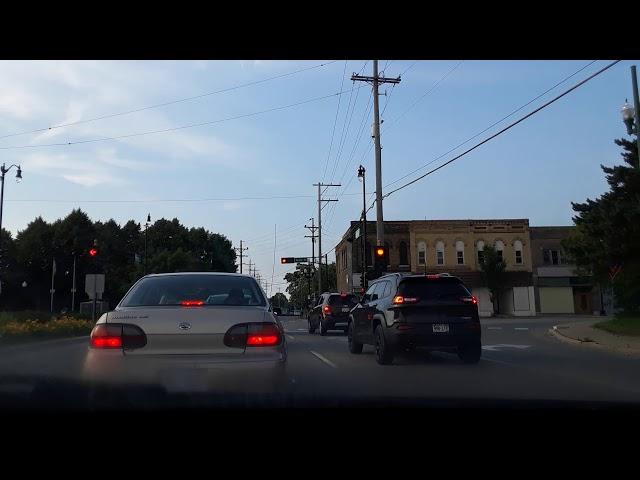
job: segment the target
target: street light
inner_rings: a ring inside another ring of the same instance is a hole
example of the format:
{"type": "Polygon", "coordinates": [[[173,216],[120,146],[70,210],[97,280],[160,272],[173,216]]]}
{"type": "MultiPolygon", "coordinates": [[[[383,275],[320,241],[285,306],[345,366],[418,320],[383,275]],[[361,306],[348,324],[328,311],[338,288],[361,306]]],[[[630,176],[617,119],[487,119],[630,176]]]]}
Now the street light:
{"type": "Polygon", "coordinates": [[[151,221],[150,213],[148,213],[147,219],[145,225],[145,247],[144,268],[144,273],[146,276],[147,270],[147,229],[151,221]]]}
{"type": "Polygon", "coordinates": [[[630,105],[625,98],[625,103],[621,109],[621,114],[624,122],[627,128],[628,135],[631,135],[637,133],[637,129],[635,125],[634,126],[635,120],[635,109],[630,105]]]}
{"type": "Polygon", "coordinates": [[[366,169],[361,165],[360,165],[357,172],[358,178],[362,183],[363,189],[363,203],[362,218],[363,224],[362,247],[363,254],[362,255],[362,267],[361,286],[366,289],[367,281],[367,250],[366,245],[367,239],[367,235],[366,204],[366,169]]]}
{"type": "MultiPolygon", "coordinates": [[[[639,117],[640,113],[640,94],[638,88],[636,66],[632,64],[631,69],[632,85],[634,104],[632,107],[625,99],[625,103],[621,109],[621,113],[623,121],[625,123],[629,136],[635,133],[639,156],[640,154],[640,121],[639,117]]],[[[638,167],[640,168],[640,156],[638,167]]]]}
{"type": "MultiPolygon", "coordinates": [[[[16,167],[17,169],[16,177],[16,181],[19,182],[22,180],[22,171],[20,165],[12,165],[7,168],[4,163],[0,168],[0,177],[1,181],[0,194],[0,243],[1,243],[2,221],[3,208],[4,188],[4,184],[5,174],[11,170],[11,168],[16,167]]],[[[1,244],[0,245],[0,259],[2,250],[1,244]]]]}

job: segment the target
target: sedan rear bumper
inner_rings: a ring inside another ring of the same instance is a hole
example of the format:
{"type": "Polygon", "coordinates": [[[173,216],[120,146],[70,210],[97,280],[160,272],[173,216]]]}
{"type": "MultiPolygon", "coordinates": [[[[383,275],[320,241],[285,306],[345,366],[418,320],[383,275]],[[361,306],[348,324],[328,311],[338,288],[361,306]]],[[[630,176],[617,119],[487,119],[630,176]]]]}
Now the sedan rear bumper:
{"type": "Polygon", "coordinates": [[[119,350],[115,351],[88,349],[83,371],[83,378],[92,384],[103,385],[153,386],[163,388],[169,392],[188,392],[253,393],[280,392],[287,385],[286,372],[286,355],[275,350],[269,353],[263,352],[258,355],[215,356],[203,355],[125,355],[119,350]]]}

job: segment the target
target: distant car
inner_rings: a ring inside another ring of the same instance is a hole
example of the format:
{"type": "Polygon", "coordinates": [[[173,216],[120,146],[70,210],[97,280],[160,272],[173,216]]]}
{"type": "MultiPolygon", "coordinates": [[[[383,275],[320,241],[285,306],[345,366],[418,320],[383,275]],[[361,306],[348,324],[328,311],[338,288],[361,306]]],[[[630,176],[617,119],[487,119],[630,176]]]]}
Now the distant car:
{"type": "Polygon", "coordinates": [[[269,303],[263,291],[253,277],[247,275],[203,272],[147,275],[135,283],[114,310],[101,316],[90,335],[89,347],[84,367],[84,377],[95,382],[149,384],[173,387],[226,388],[243,391],[253,388],[279,389],[284,382],[287,353],[286,340],[281,323],[269,310],[269,303]]]}
{"type": "Polygon", "coordinates": [[[391,364],[396,353],[402,350],[423,347],[433,350],[456,352],[461,360],[467,363],[477,363],[481,356],[481,332],[477,301],[459,278],[449,275],[429,275],[389,274],[371,282],[361,301],[350,313],[348,329],[348,344],[350,353],[361,354],[364,344],[374,345],[377,363],[382,364],[391,364]]]}
{"type": "Polygon", "coordinates": [[[323,293],[320,297],[316,306],[310,311],[309,318],[309,333],[314,333],[317,329],[321,335],[325,335],[328,330],[340,329],[346,332],[347,330],[350,310],[357,305],[358,301],[357,297],[353,294],[341,293],[323,293]]]}

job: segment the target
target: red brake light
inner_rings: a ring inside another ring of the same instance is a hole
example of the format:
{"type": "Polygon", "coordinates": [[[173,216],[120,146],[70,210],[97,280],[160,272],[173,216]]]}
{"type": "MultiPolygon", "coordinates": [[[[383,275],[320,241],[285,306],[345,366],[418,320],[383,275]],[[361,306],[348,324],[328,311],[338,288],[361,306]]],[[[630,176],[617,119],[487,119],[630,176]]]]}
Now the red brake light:
{"type": "Polygon", "coordinates": [[[393,304],[398,305],[413,303],[417,303],[420,299],[416,297],[404,297],[401,295],[396,295],[393,300],[393,304]]]}
{"type": "Polygon", "coordinates": [[[427,273],[426,278],[431,279],[437,279],[441,277],[437,274],[428,274],[427,273]]]}
{"type": "Polygon", "coordinates": [[[323,312],[326,313],[331,313],[331,308],[327,305],[326,304],[323,308],[323,312]]]}
{"type": "Polygon", "coordinates": [[[102,348],[106,349],[111,348],[122,348],[122,325],[116,325],[100,324],[95,326],[91,333],[90,340],[90,346],[96,348],[102,348]]]}
{"type": "Polygon", "coordinates": [[[184,300],[180,302],[181,307],[182,306],[200,306],[204,305],[204,301],[202,300],[184,300]]]}
{"type": "Polygon", "coordinates": [[[270,324],[249,324],[248,333],[246,340],[246,347],[273,346],[280,344],[281,340],[281,334],[276,325],[270,324]]]}
{"type": "Polygon", "coordinates": [[[476,296],[472,296],[470,297],[463,297],[462,300],[463,301],[467,303],[471,303],[477,306],[478,300],[476,296]]]}
{"type": "Polygon", "coordinates": [[[347,294],[346,293],[342,293],[340,294],[341,298],[346,298],[347,294]]]}
{"type": "Polygon", "coordinates": [[[92,257],[95,257],[98,253],[97,249],[93,248],[92,247],[89,251],[89,255],[92,257]]]}

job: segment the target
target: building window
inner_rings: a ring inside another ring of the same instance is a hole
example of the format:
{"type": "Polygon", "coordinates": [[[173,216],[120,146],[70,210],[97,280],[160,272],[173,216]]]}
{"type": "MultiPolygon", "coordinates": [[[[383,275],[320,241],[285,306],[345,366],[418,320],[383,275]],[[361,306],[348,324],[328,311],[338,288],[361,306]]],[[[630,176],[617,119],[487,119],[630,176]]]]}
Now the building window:
{"type": "Polygon", "coordinates": [[[478,265],[482,265],[484,262],[484,242],[482,241],[478,241],[477,244],[477,253],[478,265]]]}
{"type": "Polygon", "coordinates": [[[499,240],[495,242],[495,247],[498,258],[502,261],[504,257],[503,258],[504,243],[501,241],[499,240]]]}
{"type": "Polygon", "coordinates": [[[406,242],[402,241],[399,245],[399,261],[400,265],[408,265],[408,251],[406,242]]]}
{"type": "Polygon", "coordinates": [[[523,264],[523,258],[522,254],[523,246],[521,241],[517,240],[514,242],[515,258],[515,262],[518,266],[523,264]]]}
{"type": "Polygon", "coordinates": [[[559,250],[544,249],[543,252],[543,263],[549,265],[562,265],[562,257],[559,250]]]}
{"type": "Polygon", "coordinates": [[[436,264],[439,265],[444,265],[444,244],[442,241],[438,241],[436,245],[436,264]]]}
{"type": "Polygon", "coordinates": [[[457,260],[457,264],[459,265],[463,265],[464,263],[464,242],[460,241],[457,241],[456,244],[457,260]]]}
{"type": "Polygon", "coordinates": [[[421,265],[425,265],[426,263],[426,246],[425,242],[419,242],[418,247],[418,264],[421,265]]]}

